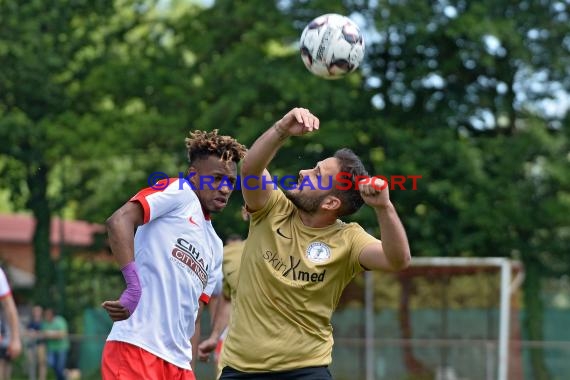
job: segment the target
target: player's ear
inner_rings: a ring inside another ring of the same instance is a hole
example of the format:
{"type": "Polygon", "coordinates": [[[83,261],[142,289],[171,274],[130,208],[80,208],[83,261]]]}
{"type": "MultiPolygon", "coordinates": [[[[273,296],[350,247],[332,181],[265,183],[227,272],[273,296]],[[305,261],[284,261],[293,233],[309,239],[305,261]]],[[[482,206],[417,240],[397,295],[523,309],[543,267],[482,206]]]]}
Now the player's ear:
{"type": "Polygon", "coordinates": [[[341,201],[338,197],[331,195],[329,195],[325,197],[321,203],[321,207],[326,210],[330,211],[334,211],[339,209],[341,205],[341,201]]]}
{"type": "Polygon", "coordinates": [[[196,168],[192,165],[191,165],[186,169],[185,173],[185,177],[187,177],[192,173],[196,172],[196,168]]]}
{"type": "Polygon", "coordinates": [[[185,178],[187,178],[194,186],[198,186],[198,183],[197,183],[199,175],[198,169],[193,165],[192,165],[188,167],[185,174],[185,178]]]}

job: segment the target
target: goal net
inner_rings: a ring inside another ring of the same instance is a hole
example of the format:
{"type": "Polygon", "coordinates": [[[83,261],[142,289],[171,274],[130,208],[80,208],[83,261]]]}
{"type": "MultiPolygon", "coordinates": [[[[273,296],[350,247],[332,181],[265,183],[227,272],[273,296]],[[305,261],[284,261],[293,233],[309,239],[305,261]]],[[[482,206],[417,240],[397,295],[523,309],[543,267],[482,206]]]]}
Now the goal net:
{"type": "Polygon", "coordinates": [[[335,330],[335,348],[332,367],[336,378],[375,380],[385,379],[420,380],[505,380],[522,378],[521,352],[511,342],[520,340],[518,312],[523,271],[520,262],[502,258],[414,258],[409,268],[397,274],[369,272],[358,278],[347,290],[333,319],[335,330]],[[360,308],[360,324],[354,317],[360,308]]]}

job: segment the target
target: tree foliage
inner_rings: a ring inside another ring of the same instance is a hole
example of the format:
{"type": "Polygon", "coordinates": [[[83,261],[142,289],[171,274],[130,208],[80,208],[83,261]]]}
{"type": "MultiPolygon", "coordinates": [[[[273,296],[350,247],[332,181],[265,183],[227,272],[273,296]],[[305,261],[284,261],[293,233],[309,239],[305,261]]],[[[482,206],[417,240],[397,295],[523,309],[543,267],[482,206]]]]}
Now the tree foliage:
{"type": "MultiPolygon", "coordinates": [[[[146,95],[152,99],[153,84],[142,80],[152,67],[139,59],[141,49],[151,51],[156,56],[165,56],[156,50],[167,50],[155,41],[160,38],[161,18],[153,12],[152,3],[141,1],[61,1],[47,3],[36,1],[26,2],[0,1],[0,12],[3,21],[0,30],[0,63],[3,69],[0,75],[0,154],[4,158],[2,184],[10,184],[10,193],[15,202],[33,212],[37,222],[34,238],[36,262],[36,301],[53,299],[55,277],[54,266],[50,259],[50,218],[71,202],[79,202],[77,216],[90,215],[80,205],[94,193],[93,187],[83,185],[94,181],[109,169],[111,157],[133,157],[132,153],[141,146],[148,150],[146,145],[156,138],[159,116],[149,101],[148,109],[138,99],[146,95]],[[55,182],[59,191],[50,193],[50,186],[55,182]],[[54,169],[59,175],[54,179],[54,169]]],[[[129,183],[130,173],[116,171],[115,176],[129,183]]],[[[154,77],[154,86],[163,85],[159,72],[154,77]]],[[[161,96],[159,101],[168,101],[168,96],[161,96]]],[[[116,205],[121,199],[117,197],[111,201],[116,205]]]]}
{"type": "MultiPolygon", "coordinates": [[[[149,173],[159,171],[174,175],[185,169],[183,137],[192,129],[218,129],[248,145],[293,106],[307,107],[320,117],[322,128],[316,135],[289,140],[269,168],[275,175],[294,174],[346,145],[362,156],[370,173],[386,175],[421,175],[415,191],[407,180],[406,191],[395,189],[390,192],[406,227],[414,256],[501,256],[521,259],[530,268],[525,300],[537,321],[542,306],[535,301],[541,277],[567,274],[570,206],[569,123],[564,103],[570,91],[569,11],[566,3],[555,1],[467,1],[447,2],[296,0],[219,0],[206,9],[185,1],[160,2],[127,0],[24,2],[0,1],[0,155],[1,184],[9,190],[15,210],[31,210],[38,221],[35,239],[39,299],[45,299],[55,280],[48,257],[49,218],[64,207],[77,217],[100,222],[139,189],[146,186],[149,173]],[[366,32],[367,55],[361,70],[339,81],[326,81],[309,74],[301,62],[297,43],[303,27],[316,16],[333,12],[352,16],[366,32]]],[[[246,226],[239,223],[240,193],[236,192],[228,209],[214,221],[222,237],[236,231],[246,234],[246,226]]],[[[352,217],[379,236],[373,213],[365,208],[352,217]]],[[[546,376],[540,357],[533,357],[537,379],[546,376]]],[[[527,323],[530,339],[541,339],[540,327],[527,323]]]]}

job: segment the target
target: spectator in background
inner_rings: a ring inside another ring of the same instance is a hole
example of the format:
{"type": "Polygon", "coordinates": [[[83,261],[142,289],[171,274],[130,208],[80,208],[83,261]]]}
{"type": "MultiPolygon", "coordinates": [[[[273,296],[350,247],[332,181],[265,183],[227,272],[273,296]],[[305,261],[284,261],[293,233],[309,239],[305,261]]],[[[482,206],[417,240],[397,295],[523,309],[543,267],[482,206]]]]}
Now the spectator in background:
{"type": "Polygon", "coordinates": [[[22,348],[19,329],[19,317],[9,284],[4,272],[0,267],[0,302],[2,306],[2,310],[4,317],[1,321],[2,327],[0,330],[0,380],[7,380],[11,378],[11,361],[18,357],[21,352],[22,348]]]}
{"type": "Polygon", "coordinates": [[[53,308],[49,307],[45,309],[44,316],[44,320],[42,324],[42,335],[46,341],[47,357],[47,364],[54,370],[57,380],[65,380],[65,376],[64,371],[66,367],[67,356],[70,345],[68,335],[68,330],[67,321],[61,316],[54,314],[53,308]]]}
{"type": "Polygon", "coordinates": [[[26,327],[27,349],[27,353],[30,370],[30,379],[45,380],[47,372],[46,357],[46,351],[45,342],[42,336],[43,307],[37,305],[32,308],[31,318],[26,327]]]}

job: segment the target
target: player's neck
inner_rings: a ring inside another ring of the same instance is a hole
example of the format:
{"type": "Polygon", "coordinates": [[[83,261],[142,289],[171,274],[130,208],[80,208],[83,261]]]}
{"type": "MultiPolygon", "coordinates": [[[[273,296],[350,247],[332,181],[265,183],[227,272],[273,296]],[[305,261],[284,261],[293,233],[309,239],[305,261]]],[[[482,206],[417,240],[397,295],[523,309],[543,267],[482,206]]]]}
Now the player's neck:
{"type": "Polygon", "coordinates": [[[305,226],[313,228],[324,228],[329,226],[335,223],[338,217],[333,213],[324,213],[320,212],[314,213],[308,213],[302,210],[298,210],[301,221],[305,226]]]}

